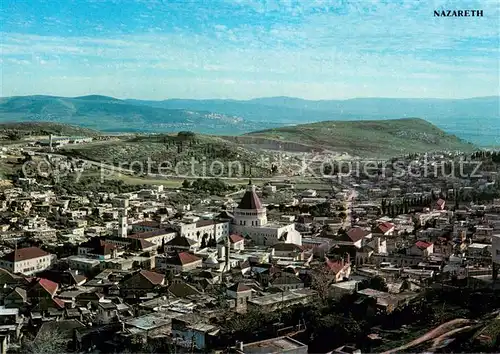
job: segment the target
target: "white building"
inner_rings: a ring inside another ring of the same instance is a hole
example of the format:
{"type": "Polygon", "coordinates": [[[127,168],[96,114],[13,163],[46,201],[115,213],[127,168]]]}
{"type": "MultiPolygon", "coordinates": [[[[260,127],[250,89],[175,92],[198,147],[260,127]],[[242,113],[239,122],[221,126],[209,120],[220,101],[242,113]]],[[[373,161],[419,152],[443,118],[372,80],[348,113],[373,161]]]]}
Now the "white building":
{"type": "Polygon", "coordinates": [[[14,273],[21,273],[25,275],[31,275],[49,268],[52,264],[55,258],[55,256],[37,247],[30,247],[26,248],[17,249],[1,258],[0,262],[0,266],[14,273]]]}
{"type": "Polygon", "coordinates": [[[261,202],[255,190],[255,186],[249,183],[246,191],[237,208],[234,209],[234,216],[231,225],[231,233],[241,235],[245,237],[250,237],[256,244],[269,246],[279,242],[292,243],[302,246],[302,241],[301,234],[295,230],[295,223],[285,224],[274,224],[268,223],[266,208],[262,206],[261,202]]]}
{"type": "Polygon", "coordinates": [[[194,240],[199,243],[200,243],[204,235],[207,239],[207,241],[210,239],[215,238],[216,241],[227,238],[229,235],[229,231],[230,227],[229,222],[210,220],[200,220],[195,222],[189,223],[182,223],[175,225],[180,235],[187,238],[194,240]]]}
{"type": "Polygon", "coordinates": [[[128,238],[133,238],[138,239],[145,240],[154,244],[157,246],[160,246],[167,243],[176,237],[177,233],[175,230],[169,229],[160,229],[158,230],[138,233],[129,235],[128,238]]]}
{"type": "Polygon", "coordinates": [[[80,137],[76,136],[74,137],[70,137],[69,139],[69,143],[76,144],[88,143],[92,142],[93,138],[91,137],[80,137]]]}
{"type": "Polygon", "coordinates": [[[127,211],[126,208],[121,212],[121,214],[119,219],[118,232],[118,236],[123,238],[127,237],[128,229],[127,211]]]}
{"type": "Polygon", "coordinates": [[[90,258],[83,256],[74,255],[66,258],[66,262],[67,261],[70,268],[71,269],[86,272],[88,272],[99,268],[101,261],[101,260],[94,258],[90,258]]]}

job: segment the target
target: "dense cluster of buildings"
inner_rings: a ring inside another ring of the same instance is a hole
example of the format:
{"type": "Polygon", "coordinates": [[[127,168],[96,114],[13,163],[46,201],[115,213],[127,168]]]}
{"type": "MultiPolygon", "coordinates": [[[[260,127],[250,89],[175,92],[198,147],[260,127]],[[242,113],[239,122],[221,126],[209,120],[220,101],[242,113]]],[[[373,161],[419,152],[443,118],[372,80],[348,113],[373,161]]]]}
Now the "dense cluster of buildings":
{"type": "MultiPolygon", "coordinates": [[[[103,193],[76,195],[58,195],[50,188],[33,188],[37,180],[21,179],[16,187],[3,189],[0,200],[0,284],[1,288],[0,337],[3,348],[18,346],[23,335],[29,331],[42,340],[56,328],[62,331],[71,349],[85,350],[95,348],[112,351],[122,344],[161,338],[175,346],[201,351],[217,349],[221,329],[215,320],[226,314],[245,313],[252,309],[267,312],[317,300],[321,290],[314,287],[314,274],[323,273],[329,278],[328,295],[339,298],[346,294],[357,294],[362,299],[372,299],[375,311],[390,312],[414,299],[422,289],[447,280],[463,281],[466,286],[495,283],[500,263],[500,200],[484,203],[456,203],[433,185],[425,191],[425,181],[414,187],[424,191],[398,190],[393,181],[391,187],[383,185],[388,182],[349,181],[334,193],[330,191],[301,190],[271,183],[258,188],[250,182],[241,195],[200,199],[193,203],[170,202],[177,191],[158,186],[122,194],[103,193]],[[397,202],[398,198],[432,201],[427,204],[417,204],[390,216],[381,209],[381,198],[397,202]],[[357,289],[361,281],[380,275],[386,280],[389,290],[357,289]],[[265,202],[282,189],[294,196],[279,208],[265,202]],[[305,207],[321,205],[314,213],[304,212],[305,207]]],[[[231,350],[238,353],[269,352],[307,353],[307,346],[291,337],[301,328],[291,328],[262,342],[244,343],[233,341],[231,350]]]]}

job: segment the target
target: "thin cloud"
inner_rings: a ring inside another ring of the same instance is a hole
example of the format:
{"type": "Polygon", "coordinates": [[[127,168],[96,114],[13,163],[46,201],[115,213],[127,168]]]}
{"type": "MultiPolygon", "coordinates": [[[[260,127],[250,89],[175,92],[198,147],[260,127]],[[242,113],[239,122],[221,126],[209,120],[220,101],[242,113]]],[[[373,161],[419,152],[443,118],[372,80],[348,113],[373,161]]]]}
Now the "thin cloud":
{"type": "MultiPolygon", "coordinates": [[[[471,1],[466,4],[468,8],[484,9],[485,18],[433,18],[434,9],[458,7],[455,1],[352,1],[300,0],[291,1],[215,0],[209,4],[192,1],[137,1],[113,19],[82,19],[78,24],[70,18],[60,18],[54,14],[37,17],[27,13],[32,30],[25,31],[19,21],[23,13],[1,14],[5,19],[0,46],[2,59],[4,94],[19,92],[29,86],[23,83],[23,76],[11,82],[9,72],[20,72],[26,58],[42,58],[29,61],[29,66],[43,68],[29,87],[44,92],[49,85],[43,84],[44,74],[52,83],[55,77],[65,76],[64,83],[69,91],[76,90],[79,81],[69,74],[76,72],[82,77],[96,77],[84,86],[90,93],[101,88],[127,96],[142,96],[151,92],[140,81],[159,81],[154,94],[158,96],[179,96],[175,90],[197,96],[249,96],[287,94],[297,96],[337,97],[348,95],[395,96],[402,94],[449,96],[474,96],[498,93],[499,19],[499,4],[495,1],[471,1]],[[137,81],[132,84],[117,88],[130,81],[125,75],[137,81]],[[190,89],[182,90],[183,81],[190,89]],[[459,84],[468,80],[468,87],[459,84]],[[51,22],[48,28],[42,24],[51,22]]],[[[95,1],[85,3],[97,10],[106,5],[120,6],[121,1],[95,1]]]]}

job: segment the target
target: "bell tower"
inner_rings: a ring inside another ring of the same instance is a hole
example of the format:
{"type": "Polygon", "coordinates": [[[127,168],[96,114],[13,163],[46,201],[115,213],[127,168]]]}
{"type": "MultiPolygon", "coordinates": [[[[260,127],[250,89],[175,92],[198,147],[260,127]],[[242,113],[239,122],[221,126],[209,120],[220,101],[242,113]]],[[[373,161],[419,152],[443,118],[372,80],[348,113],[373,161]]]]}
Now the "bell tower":
{"type": "Polygon", "coordinates": [[[127,236],[128,230],[127,209],[127,208],[123,208],[120,213],[119,219],[119,223],[118,236],[124,238],[128,237],[127,236]]]}

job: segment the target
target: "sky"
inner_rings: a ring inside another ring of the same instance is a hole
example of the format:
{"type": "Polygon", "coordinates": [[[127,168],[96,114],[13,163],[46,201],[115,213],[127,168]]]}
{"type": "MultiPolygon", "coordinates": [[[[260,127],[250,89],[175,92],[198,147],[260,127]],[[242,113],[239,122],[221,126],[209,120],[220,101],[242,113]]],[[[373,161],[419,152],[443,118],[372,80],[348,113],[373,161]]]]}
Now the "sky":
{"type": "Polygon", "coordinates": [[[69,96],[100,94],[116,97],[160,100],[170,98],[223,98],[244,99],[269,96],[290,96],[311,99],[342,99],[358,97],[460,98],[499,95],[500,23],[500,0],[449,1],[419,0],[261,0],[0,0],[0,96],[42,94],[69,96]],[[450,18],[433,16],[434,10],[483,10],[484,17],[450,18]]]}

